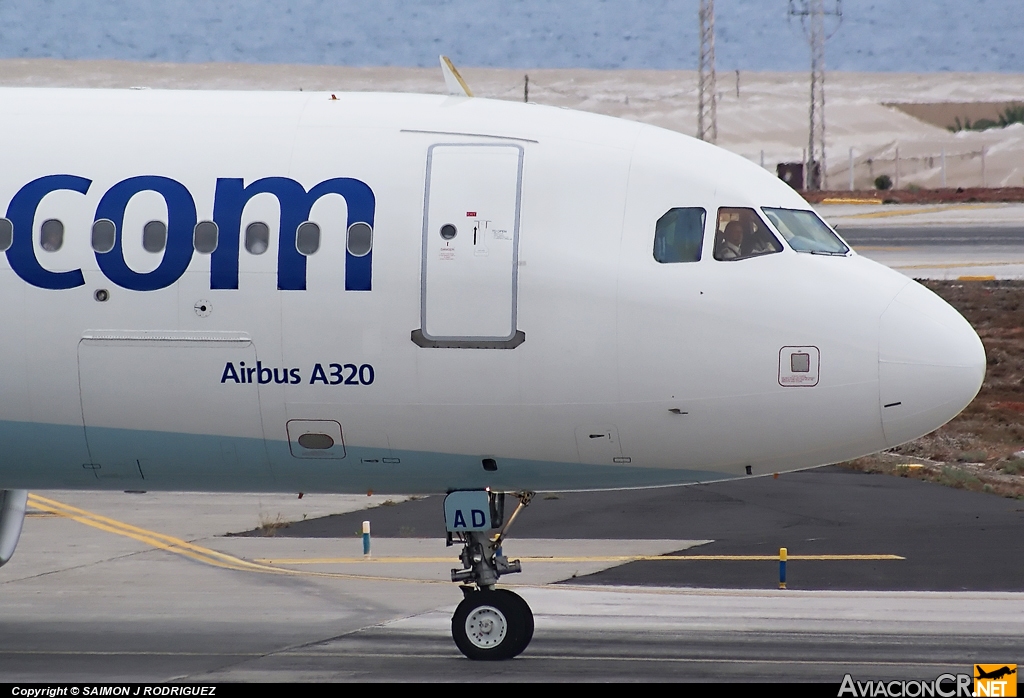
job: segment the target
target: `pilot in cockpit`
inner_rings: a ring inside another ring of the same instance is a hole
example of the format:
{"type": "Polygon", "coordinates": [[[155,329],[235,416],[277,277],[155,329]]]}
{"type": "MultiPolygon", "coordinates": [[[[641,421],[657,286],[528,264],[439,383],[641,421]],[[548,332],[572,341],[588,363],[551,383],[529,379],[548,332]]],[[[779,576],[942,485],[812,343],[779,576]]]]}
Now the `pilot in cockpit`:
{"type": "MultiPolygon", "coordinates": [[[[779,251],[781,247],[767,231],[763,224],[759,224],[753,216],[751,211],[740,209],[733,209],[727,213],[734,215],[739,212],[738,220],[729,221],[716,240],[714,258],[720,260],[737,260],[779,251]]],[[[720,213],[720,220],[727,210],[723,209],[720,213]]]]}
{"type": "Polygon", "coordinates": [[[718,259],[736,259],[743,256],[742,249],[745,236],[744,225],[738,221],[732,221],[727,224],[719,241],[719,248],[714,256],[718,259]]]}

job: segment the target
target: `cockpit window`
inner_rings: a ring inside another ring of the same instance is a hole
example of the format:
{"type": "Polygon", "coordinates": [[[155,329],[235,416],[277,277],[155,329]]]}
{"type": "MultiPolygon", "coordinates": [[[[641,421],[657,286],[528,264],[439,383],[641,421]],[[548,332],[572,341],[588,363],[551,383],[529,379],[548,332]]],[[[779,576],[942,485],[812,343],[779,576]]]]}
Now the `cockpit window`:
{"type": "Polygon", "coordinates": [[[790,247],[798,252],[805,252],[834,255],[846,255],[850,250],[813,211],[775,208],[762,208],[765,214],[786,240],[790,247]]]}
{"type": "Polygon", "coordinates": [[[706,214],[704,208],[673,208],[663,215],[656,224],[654,247],[654,258],[661,263],[695,262],[700,260],[706,214]]]}
{"type": "Polygon", "coordinates": [[[783,251],[780,242],[774,237],[764,222],[752,208],[719,208],[714,251],[714,259],[725,261],[744,259],[783,251]]]}

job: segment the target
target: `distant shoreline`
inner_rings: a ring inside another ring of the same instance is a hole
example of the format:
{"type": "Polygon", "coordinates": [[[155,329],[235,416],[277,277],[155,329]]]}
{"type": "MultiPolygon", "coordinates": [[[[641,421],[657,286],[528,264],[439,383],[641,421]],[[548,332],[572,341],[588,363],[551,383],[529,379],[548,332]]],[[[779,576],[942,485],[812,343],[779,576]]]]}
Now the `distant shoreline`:
{"type": "MultiPolygon", "coordinates": [[[[422,91],[444,93],[439,67],[321,65],[300,63],[179,62],[108,59],[1,58],[0,63],[0,86],[104,87],[111,88],[143,86],[174,89],[292,89],[319,90],[344,89],[350,85],[359,92],[378,84],[383,91],[422,91]]],[[[547,83],[569,80],[586,83],[614,79],[625,84],[660,83],[686,85],[696,91],[697,70],[592,68],[501,68],[458,65],[459,70],[473,83],[519,85],[526,75],[532,75],[534,94],[547,83]]],[[[1014,84],[1024,85],[1024,73],[939,71],[933,72],[871,72],[834,70],[827,73],[827,88],[832,91],[848,84],[868,85],[891,81],[970,82],[980,79],[997,84],[1003,82],[1008,91],[1002,101],[1015,102],[1024,92],[1012,89],[1014,84]]],[[[751,83],[800,81],[808,79],[809,71],[738,71],[742,87],[751,83]]],[[[719,91],[727,96],[736,82],[737,70],[723,70],[718,73],[719,91]]],[[[484,91],[481,96],[514,99],[523,93],[512,88],[493,94],[484,91]]],[[[887,95],[891,101],[900,101],[894,95],[887,95]]]]}

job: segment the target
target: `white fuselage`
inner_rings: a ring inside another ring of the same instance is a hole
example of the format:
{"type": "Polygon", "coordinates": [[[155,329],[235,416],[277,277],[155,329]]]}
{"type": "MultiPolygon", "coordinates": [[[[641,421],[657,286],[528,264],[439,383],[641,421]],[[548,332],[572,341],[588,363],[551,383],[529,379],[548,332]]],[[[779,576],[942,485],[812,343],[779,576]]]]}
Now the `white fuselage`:
{"type": "Polygon", "coordinates": [[[246,491],[429,492],[481,487],[540,490],[638,486],[694,482],[806,467],[867,454],[921,436],[957,415],[980,388],[986,359],[977,335],[953,309],[921,286],[860,256],[780,252],[731,262],[712,255],[719,207],[811,209],[792,189],[760,168],[713,146],[654,127],[566,110],[478,99],[418,95],[3,89],[0,207],[13,227],[11,246],[0,262],[0,489],[59,487],[246,491]],[[703,208],[707,214],[701,261],[665,265],[652,256],[656,222],[670,209],[703,208]],[[216,222],[216,250],[199,249],[202,221],[216,222]],[[790,374],[792,353],[811,356],[813,376],[790,374]],[[319,227],[319,246],[302,249],[306,220],[319,227]],[[95,220],[113,222],[110,250],[95,220]]]}

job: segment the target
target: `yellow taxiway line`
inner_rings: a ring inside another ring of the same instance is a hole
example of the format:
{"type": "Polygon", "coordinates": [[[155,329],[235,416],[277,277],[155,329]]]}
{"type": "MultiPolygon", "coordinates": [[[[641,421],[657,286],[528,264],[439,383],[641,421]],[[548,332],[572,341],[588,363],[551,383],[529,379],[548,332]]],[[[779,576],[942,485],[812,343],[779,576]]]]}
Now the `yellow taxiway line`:
{"type": "Polygon", "coordinates": [[[191,543],[182,539],[144,529],[101,515],[34,494],[29,495],[29,505],[44,512],[73,520],[100,530],[128,537],[156,548],[184,556],[211,565],[233,569],[264,571],[277,571],[262,565],[250,562],[191,543]]]}
{"type": "MultiPolygon", "coordinates": [[[[633,555],[611,556],[514,556],[523,562],[544,563],[628,562],[637,561],[778,561],[780,556],[776,555],[633,555]]],[[[458,557],[367,557],[321,558],[259,558],[257,562],[268,564],[293,565],[354,564],[373,563],[449,563],[458,562],[458,557]]],[[[905,560],[902,556],[887,554],[866,554],[862,555],[789,555],[787,560],[822,561],[850,561],[905,560]]]]}
{"type": "Polygon", "coordinates": [[[1003,266],[1024,265],[1024,260],[1016,261],[969,262],[940,264],[929,264],[925,263],[910,265],[892,265],[892,269],[949,269],[975,267],[990,267],[1003,266]]]}
{"type": "Polygon", "coordinates": [[[883,205],[883,199],[867,198],[841,197],[824,198],[820,203],[822,205],[883,205]]]}
{"type": "Polygon", "coordinates": [[[963,210],[989,208],[993,208],[994,204],[963,204],[957,205],[936,206],[912,209],[903,209],[897,210],[877,211],[839,216],[837,218],[842,219],[881,218],[935,213],[956,210],[963,210]]]}
{"type": "Polygon", "coordinates": [[[182,539],[141,528],[95,513],[30,493],[28,502],[30,506],[40,511],[74,521],[107,532],[127,537],[161,550],[175,554],[216,567],[240,571],[358,580],[405,581],[432,583],[443,583],[439,580],[403,579],[398,578],[299,570],[276,567],[260,562],[253,562],[191,543],[182,539]]]}
{"type": "MultiPolygon", "coordinates": [[[[312,565],[390,563],[457,563],[457,556],[443,557],[404,556],[383,557],[289,558],[247,560],[191,543],[183,539],[145,529],[54,500],[34,494],[29,494],[29,505],[39,512],[68,519],[110,533],[127,537],[158,549],[216,567],[239,571],[345,579],[403,581],[434,583],[448,583],[443,580],[410,579],[289,569],[277,565],[312,565]]],[[[647,561],[778,561],[778,555],[621,555],[617,556],[530,556],[518,558],[524,562],[543,563],[605,563],[647,561]]],[[[790,555],[788,560],[832,561],[905,560],[898,555],[790,555]]]]}

